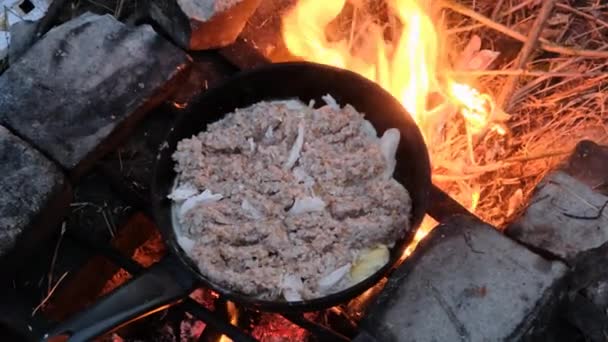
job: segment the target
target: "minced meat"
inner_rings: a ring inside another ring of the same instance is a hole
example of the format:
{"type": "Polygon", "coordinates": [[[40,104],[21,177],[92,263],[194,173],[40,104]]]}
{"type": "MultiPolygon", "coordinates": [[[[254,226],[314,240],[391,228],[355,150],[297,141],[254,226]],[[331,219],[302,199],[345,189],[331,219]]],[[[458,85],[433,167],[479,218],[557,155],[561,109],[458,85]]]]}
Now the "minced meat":
{"type": "MultiPolygon", "coordinates": [[[[223,287],[265,300],[296,300],[320,297],[352,285],[348,271],[364,251],[381,246],[390,246],[410,230],[409,222],[411,202],[407,189],[391,177],[394,166],[394,155],[387,159],[383,145],[387,145],[387,140],[377,137],[369,122],[349,104],[341,108],[330,98],[327,105],[317,109],[295,100],[261,102],[228,114],[221,120],[207,126],[207,130],[180,142],[173,157],[177,174],[176,188],[171,195],[177,215],[176,229],[181,241],[190,241],[182,245],[204,275],[223,287]]],[[[390,144],[395,144],[395,130],[393,130],[390,144]]]]}

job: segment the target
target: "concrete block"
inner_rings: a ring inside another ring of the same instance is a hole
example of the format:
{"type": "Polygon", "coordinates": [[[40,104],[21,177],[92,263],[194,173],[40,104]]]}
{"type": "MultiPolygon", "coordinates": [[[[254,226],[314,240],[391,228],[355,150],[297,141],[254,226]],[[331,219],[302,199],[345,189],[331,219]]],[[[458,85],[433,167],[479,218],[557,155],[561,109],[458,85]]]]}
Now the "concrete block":
{"type": "Polygon", "coordinates": [[[380,341],[491,341],[518,340],[535,333],[539,330],[545,317],[549,317],[553,307],[560,297],[560,286],[567,267],[563,264],[546,260],[513,241],[490,226],[463,216],[457,216],[434,229],[408,259],[391,275],[385,288],[372,306],[362,324],[365,340],[374,339],[380,341]]]}

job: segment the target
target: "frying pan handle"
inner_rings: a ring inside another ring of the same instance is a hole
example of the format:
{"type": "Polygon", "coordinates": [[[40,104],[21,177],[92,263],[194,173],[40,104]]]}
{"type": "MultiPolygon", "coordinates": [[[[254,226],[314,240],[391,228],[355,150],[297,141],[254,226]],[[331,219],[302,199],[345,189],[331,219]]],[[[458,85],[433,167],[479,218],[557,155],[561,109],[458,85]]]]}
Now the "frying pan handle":
{"type": "Polygon", "coordinates": [[[55,328],[49,334],[44,336],[44,341],[89,341],[114,329],[129,322],[159,311],[187,297],[197,284],[194,275],[180,263],[174,255],[170,254],[156,264],[139,274],[123,285],[101,298],[91,306],[55,328]]]}

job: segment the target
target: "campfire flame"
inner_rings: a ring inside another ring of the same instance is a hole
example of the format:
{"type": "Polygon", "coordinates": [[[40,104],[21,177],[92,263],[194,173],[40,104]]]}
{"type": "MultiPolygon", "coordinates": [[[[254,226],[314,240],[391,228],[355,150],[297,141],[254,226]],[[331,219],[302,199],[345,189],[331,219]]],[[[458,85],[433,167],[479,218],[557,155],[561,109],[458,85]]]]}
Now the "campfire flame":
{"type": "MultiPolygon", "coordinates": [[[[230,301],[226,301],[226,308],[230,323],[233,325],[237,325],[238,324],[238,320],[239,314],[238,309],[234,303],[230,301]]],[[[228,337],[226,335],[222,335],[219,340],[219,342],[231,342],[232,340],[228,337]]]]}
{"type": "MultiPolygon", "coordinates": [[[[296,6],[283,16],[283,40],[290,53],[305,60],[326,64],[356,72],[377,83],[399,100],[415,120],[422,132],[429,148],[432,164],[436,167],[449,157],[434,152],[433,147],[441,139],[442,129],[447,125],[454,125],[450,120],[457,111],[464,120],[465,133],[469,145],[468,154],[471,163],[475,163],[472,145],[472,136],[491,130],[505,135],[505,130],[493,120],[495,106],[493,98],[469,85],[441,75],[450,75],[451,69],[440,38],[438,24],[432,19],[430,1],[414,0],[386,0],[384,22],[368,18],[372,4],[378,5],[378,1],[360,0],[299,0],[296,6]],[[341,18],[350,6],[350,32],[344,33],[337,39],[328,39],[328,29],[341,18]],[[428,109],[429,103],[438,99],[439,103],[428,109]],[[387,35],[387,25],[391,28],[387,35]]],[[[421,240],[437,223],[427,218],[416,235],[416,242],[421,240]]],[[[479,200],[479,192],[475,191],[465,196],[469,199],[466,206],[474,210],[479,200]]]]}
{"type": "Polygon", "coordinates": [[[394,9],[398,17],[407,23],[396,44],[387,43],[384,38],[382,29],[378,26],[370,26],[362,44],[372,44],[365,48],[375,55],[367,58],[353,54],[353,42],[346,41],[330,42],[326,37],[325,31],[328,24],[338,16],[347,2],[343,0],[327,1],[317,0],[300,0],[295,8],[283,17],[283,38],[288,49],[293,55],[312,61],[331,65],[356,72],[376,82],[400,100],[404,106],[414,117],[419,124],[423,124],[426,104],[426,96],[436,89],[437,54],[438,38],[433,23],[415,0],[398,0],[392,3],[394,9]]]}

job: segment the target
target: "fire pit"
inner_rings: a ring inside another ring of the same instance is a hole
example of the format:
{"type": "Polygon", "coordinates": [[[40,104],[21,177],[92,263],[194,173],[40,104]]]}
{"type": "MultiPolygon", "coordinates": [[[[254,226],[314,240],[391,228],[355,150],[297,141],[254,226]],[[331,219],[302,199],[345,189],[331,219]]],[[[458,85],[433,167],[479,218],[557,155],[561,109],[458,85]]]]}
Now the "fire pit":
{"type": "Polygon", "coordinates": [[[0,76],[0,167],[6,176],[0,183],[0,270],[1,275],[0,330],[27,340],[47,339],[55,327],[71,321],[72,334],[101,322],[79,322],[79,313],[88,307],[100,308],[100,297],[118,289],[132,278],[146,275],[168,252],[153,216],[150,192],[153,168],[167,132],[177,116],[188,111],[193,99],[239,72],[275,62],[307,60],[353,71],[385,88],[409,113],[422,131],[431,159],[433,184],[426,218],[393,271],[375,279],[375,285],[359,296],[324,310],[275,313],[238,305],[204,285],[162,307],[135,313],[124,310],[110,320],[137,319],[99,338],[100,340],[159,341],[457,340],[604,340],[608,330],[606,286],[608,277],[599,265],[605,263],[608,237],[608,194],[605,189],[608,157],[605,134],[606,13],[603,6],[594,2],[464,1],[441,0],[430,2],[414,0],[325,2],[317,0],[210,1],[207,9],[189,0],[144,3],[126,0],[67,3],[59,0],[39,8],[47,14],[37,23],[20,22],[9,29],[18,53],[8,53],[9,66],[0,76]]]}

